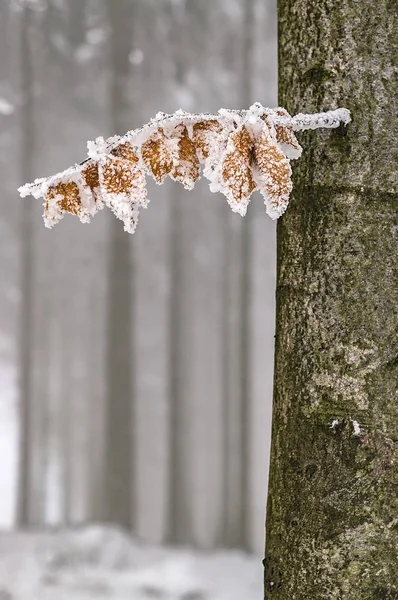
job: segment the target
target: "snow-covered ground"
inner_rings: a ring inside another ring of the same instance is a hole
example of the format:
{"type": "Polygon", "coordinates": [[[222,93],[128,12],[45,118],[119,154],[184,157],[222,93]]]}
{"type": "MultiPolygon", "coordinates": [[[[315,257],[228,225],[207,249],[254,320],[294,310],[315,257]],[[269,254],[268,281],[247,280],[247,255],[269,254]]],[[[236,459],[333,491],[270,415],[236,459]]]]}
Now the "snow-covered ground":
{"type": "Polygon", "coordinates": [[[117,529],[101,526],[91,526],[85,528],[41,534],[27,533],[0,533],[0,600],[89,600],[105,598],[120,600],[258,600],[262,597],[262,568],[261,559],[238,551],[227,551],[207,553],[196,552],[188,549],[177,549],[154,547],[136,541],[117,529]]]}

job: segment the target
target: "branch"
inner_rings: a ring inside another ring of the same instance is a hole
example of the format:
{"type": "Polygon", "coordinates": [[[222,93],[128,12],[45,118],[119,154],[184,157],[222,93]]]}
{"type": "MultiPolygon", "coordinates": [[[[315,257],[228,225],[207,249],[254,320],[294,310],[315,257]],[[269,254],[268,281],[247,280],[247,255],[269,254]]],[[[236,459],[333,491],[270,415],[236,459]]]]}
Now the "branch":
{"type": "Polygon", "coordinates": [[[256,102],[247,110],[220,109],[217,114],[191,114],[179,109],[173,114],[159,113],[145,125],[123,135],[88,142],[88,159],[54,176],[42,178],[20,187],[18,191],[23,198],[29,195],[45,199],[45,224],[51,228],[66,212],[78,215],[82,222],[88,222],[97,211],[107,204],[124,223],[127,231],[134,232],[138,217],[138,209],[147,205],[144,171],[153,176],[157,183],[162,183],[167,174],[190,190],[199,176],[199,165],[203,164],[203,174],[211,181],[210,190],[224,192],[234,212],[244,215],[252,192],[257,189],[263,194],[268,214],[273,218],[280,216],[286,209],[291,188],[290,160],[300,157],[302,150],[293,132],[321,128],[335,128],[350,121],[350,112],[345,108],[309,115],[301,114],[291,117],[284,108],[269,109],[256,102]]]}

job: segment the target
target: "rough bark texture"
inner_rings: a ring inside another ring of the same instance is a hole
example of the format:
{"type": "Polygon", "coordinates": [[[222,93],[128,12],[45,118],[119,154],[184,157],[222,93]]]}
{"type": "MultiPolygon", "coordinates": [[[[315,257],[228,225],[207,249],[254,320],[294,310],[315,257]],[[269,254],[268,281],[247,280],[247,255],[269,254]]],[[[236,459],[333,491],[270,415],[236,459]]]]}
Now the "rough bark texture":
{"type": "Polygon", "coordinates": [[[346,131],[302,133],[304,156],[295,169],[292,203],[278,225],[277,321],[274,405],[265,566],[265,598],[280,600],[348,599],[353,600],[398,599],[398,314],[397,309],[398,257],[398,148],[398,6],[395,0],[360,0],[279,0],[279,67],[280,103],[294,114],[346,106],[352,111],[353,122],[346,131]],[[354,422],[359,423],[360,435],[355,435],[354,422]]]}

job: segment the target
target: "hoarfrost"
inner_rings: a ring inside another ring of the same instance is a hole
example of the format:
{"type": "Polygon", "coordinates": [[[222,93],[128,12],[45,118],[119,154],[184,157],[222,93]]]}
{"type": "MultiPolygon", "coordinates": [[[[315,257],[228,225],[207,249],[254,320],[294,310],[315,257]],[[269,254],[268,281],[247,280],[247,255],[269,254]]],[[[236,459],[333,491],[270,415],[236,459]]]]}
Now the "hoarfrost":
{"type": "Polygon", "coordinates": [[[244,217],[253,191],[258,190],[263,195],[267,213],[274,219],[282,215],[287,208],[292,187],[290,160],[299,158],[303,150],[293,132],[309,129],[332,128],[350,122],[350,112],[344,109],[309,115],[299,114],[293,117],[283,108],[269,109],[256,102],[247,110],[220,109],[217,114],[191,114],[179,108],[173,115],[160,112],[143,127],[127,132],[126,136],[99,137],[93,142],[88,142],[88,159],[54,176],[36,180],[19,188],[21,197],[29,195],[45,199],[45,224],[51,227],[67,213],[75,214],[82,222],[86,222],[105,205],[113,211],[116,217],[122,220],[126,231],[133,233],[137,224],[139,207],[147,207],[147,197],[145,173],[150,174],[160,185],[167,175],[183,184],[186,189],[192,189],[199,178],[201,165],[212,192],[221,192],[227,199],[233,211],[244,217]]]}

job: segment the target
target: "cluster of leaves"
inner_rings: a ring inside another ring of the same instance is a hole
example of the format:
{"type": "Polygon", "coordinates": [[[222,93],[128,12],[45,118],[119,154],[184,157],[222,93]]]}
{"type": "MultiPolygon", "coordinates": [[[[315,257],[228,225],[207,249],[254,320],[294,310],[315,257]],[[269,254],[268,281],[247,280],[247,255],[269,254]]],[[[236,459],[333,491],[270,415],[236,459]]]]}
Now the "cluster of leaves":
{"type": "Polygon", "coordinates": [[[89,222],[90,218],[106,205],[124,224],[125,230],[133,234],[137,224],[139,209],[148,206],[146,174],[150,174],[159,185],[168,176],[190,190],[199,178],[201,170],[210,183],[210,189],[224,194],[234,212],[245,215],[252,194],[256,189],[263,195],[268,214],[275,219],[286,211],[292,186],[290,160],[300,156],[302,150],[289,123],[290,116],[283,108],[267,109],[256,103],[249,110],[237,111],[221,109],[217,115],[193,115],[179,111],[171,115],[158,114],[149,124],[122,137],[115,137],[105,141],[102,137],[88,144],[89,158],[83,163],[53,177],[36,181],[19,189],[22,196],[30,194],[44,198],[44,218],[46,226],[53,227],[67,212],[78,216],[82,222],[89,222]]]}

